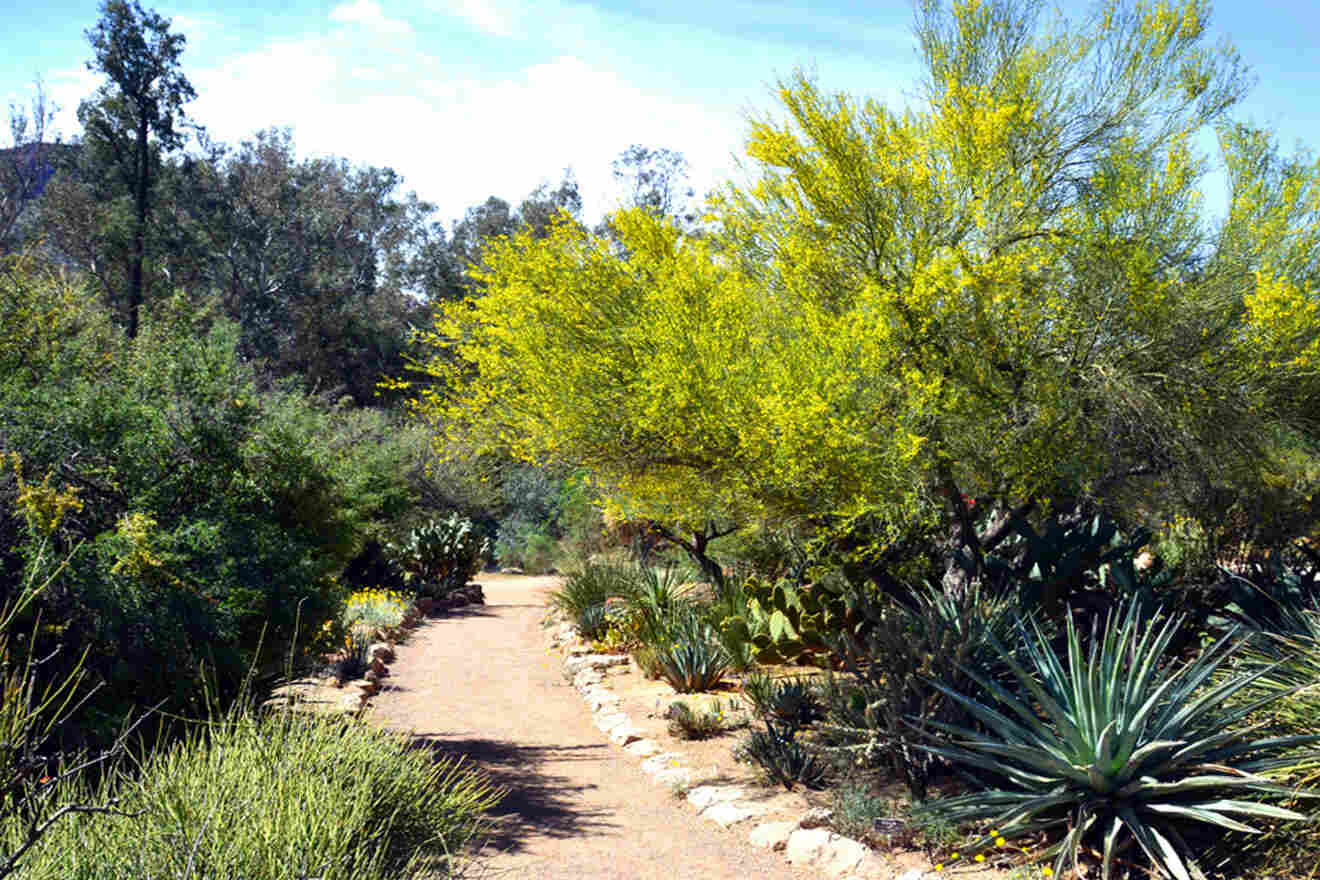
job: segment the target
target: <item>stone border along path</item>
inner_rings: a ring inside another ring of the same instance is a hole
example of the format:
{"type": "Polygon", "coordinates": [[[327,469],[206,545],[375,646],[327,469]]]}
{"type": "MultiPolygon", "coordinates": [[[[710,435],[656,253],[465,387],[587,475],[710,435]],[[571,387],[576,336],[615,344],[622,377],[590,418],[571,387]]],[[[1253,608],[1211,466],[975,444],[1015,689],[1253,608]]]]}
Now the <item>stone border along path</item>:
{"type": "MultiPolygon", "coordinates": [[[[657,742],[645,738],[628,716],[621,711],[620,702],[605,682],[604,670],[630,663],[626,655],[591,654],[571,622],[552,622],[548,646],[563,655],[563,672],[594,715],[594,725],[626,752],[641,760],[641,770],[658,786],[687,786],[694,779],[694,771],[681,763],[684,756],[677,752],[664,752],[657,742]]],[[[799,820],[769,821],[755,825],[748,834],[750,844],[782,853],[790,865],[815,867],[827,876],[850,880],[868,880],[881,877],[897,880],[921,880],[934,875],[914,868],[895,876],[881,857],[864,844],[819,826],[828,821],[828,810],[822,815],[813,810],[799,820]]],[[[754,800],[747,800],[744,789],[738,786],[700,785],[686,789],[685,800],[704,818],[724,828],[766,815],[768,808],[754,800]]]]}
{"type": "Polygon", "coordinates": [[[756,815],[749,796],[730,786],[700,785],[685,792],[686,804],[674,796],[696,777],[678,752],[667,753],[638,735],[602,681],[588,681],[601,673],[589,662],[569,653],[593,711],[584,712],[582,700],[566,685],[562,657],[547,654],[546,638],[565,631],[545,628],[545,591],[558,585],[558,578],[487,576],[478,579],[485,588],[487,604],[458,609],[426,623],[395,649],[397,659],[367,715],[368,721],[411,734],[418,747],[463,758],[508,792],[493,812],[497,823],[475,866],[477,878],[534,878],[541,880],[817,880],[825,876],[861,880],[917,880],[922,874],[887,865],[874,853],[823,828],[801,828],[802,822],[778,822],[756,815]]]}

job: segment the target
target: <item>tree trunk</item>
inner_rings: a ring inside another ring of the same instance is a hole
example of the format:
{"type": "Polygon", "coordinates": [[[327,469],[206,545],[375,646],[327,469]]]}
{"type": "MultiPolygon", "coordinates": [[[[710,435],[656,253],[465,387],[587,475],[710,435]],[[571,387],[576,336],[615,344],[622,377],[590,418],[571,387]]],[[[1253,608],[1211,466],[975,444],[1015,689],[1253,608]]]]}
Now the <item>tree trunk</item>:
{"type": "Polygon", "coordinates": [[[143,300],[146,224],[148,215],[149,163],[148,123],[144,113],[138,125],[137,134],[135,212],[134,247],[127,306],[127,336],[134,340],[138,334],[140,313],[143,300]]]}

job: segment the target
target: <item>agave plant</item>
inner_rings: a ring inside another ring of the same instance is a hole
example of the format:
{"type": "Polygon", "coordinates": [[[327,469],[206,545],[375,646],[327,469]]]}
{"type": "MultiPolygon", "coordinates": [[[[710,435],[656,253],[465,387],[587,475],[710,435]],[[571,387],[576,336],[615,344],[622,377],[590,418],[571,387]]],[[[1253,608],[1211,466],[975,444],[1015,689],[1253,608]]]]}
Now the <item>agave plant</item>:
{"type": "Polygon", "coordinates": [[[1276,692],[1226,708],[1225,702],[1250,687],[1265,670],[1243,673],[1223,668],[1247,640],[1233,632],[1186,664],[1167,657],[1166,650],[1182,621],[1176,617],[1151,627],[1134,604],[1114,614],[1104,632],[1093,631],[1087,647],[1070,621],[1066,629],[1066,658],[1060,660],[1039,628],[1019,622],[1022,652],[1011,652],[996,640],[999,651],[1017,684],[1012,690],[971,669],[966,672],[989,696],[980,701],[931,682],[966,709],[985,729],[932,722],[948,738],[925,746],[928,751],[998,779],[1001,787],[927,803],[920,811],[953,823],[992,820],[996,832],[973,845],[973,852],[1014,836],[1068,829],[1050,849],[1056,874],[1076,865],[1084,841],[1102,853],[1102,878],[1110,879],[1115,857],[1135,843],[1157,869],[1179,880],[1190,880],[1191,854],[1179,829],[1197,822],[1239,831],[1256,832],[1241,819],[1305,819],[1300,813],[1264,802],[1265,797],[1298,795],[1261,775],[1293,763],[1287,753],[1320,741],[1320,736],[1258,737],[1259,726],[1243,725],[1249,715],[1281,696],[1276,692]]]}
{"type": "Polygon", "coordinates": [[[658,656],[661,676],[679,693],[707,692],[720,683],[729,667],[729,658],[712,626],[695,612],[688,612],[672,622],[669,634],[672,641],[668,646],[661,646],[658,656]]]}

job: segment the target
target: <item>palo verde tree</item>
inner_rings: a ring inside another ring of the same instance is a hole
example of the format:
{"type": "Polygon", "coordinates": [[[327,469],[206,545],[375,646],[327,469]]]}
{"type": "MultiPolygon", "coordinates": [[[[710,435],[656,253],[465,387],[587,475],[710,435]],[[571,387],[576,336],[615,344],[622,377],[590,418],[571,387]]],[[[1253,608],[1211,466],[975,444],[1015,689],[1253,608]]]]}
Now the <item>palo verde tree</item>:
{"type": "Polygon", "coordinates": [[[104,0],[99,22],[86,33],[94,55],[87,68],[107,77],[94,96],[81,104],[77,113],[84,130],[84,146],[122,185],[131,205],[127,221],[128,233],[127,274],[123,290],[108,290],[113,299],[121,300],[128,337],[136,337],[144,295],[148,232],[152,216],[152,194],[161,164],[161,154],[183,146],[186,121],[182,108],[196,93],[180,69],[180,58],[185,42],[184,35],[170,32],[170,22],[153,11],[145,11],[136,1],[104,0]]]}
{"type": "Polygon", "coordinates": [[[1248,78],[1231,46],[1207,46],[1207,3],[1107,2],[1076,27],[1027,0],[926,1],[918,7],[916,37],[926,66],[920,104],[903,112],[824,89],[802,74],[781,85],[782,114],[753,120],[747,148],[760,179],[724,189],[708,204],[709,234],[693,237],[641,210],[615,216],[618,245],[565,223],[543,241],[517,236],[486,253],[486,297],[447,310],[429,340],[438,350],[430,368],[446,381],[418,399],[421,410],[528,458],[566,460],[595,470],[633,509],[671,515],[699,504],[723,512],[769,511],[813,517],[878,519],[877,547],[924,529],[978,565],[1018,518],[1062,517],[1087,504],[1122,504],[1129,512],[1176,504],[1217,516],[1271,484],[1297,487],[1318,438],[1320,167],[1279,155],[1269,134],[1232,120],[1248,78]],[[1225,217],[1210,217],[1200,193],[1210,162],[1196,150],[1197,134],[1217,132],[1231,193],[1225,217]]]}

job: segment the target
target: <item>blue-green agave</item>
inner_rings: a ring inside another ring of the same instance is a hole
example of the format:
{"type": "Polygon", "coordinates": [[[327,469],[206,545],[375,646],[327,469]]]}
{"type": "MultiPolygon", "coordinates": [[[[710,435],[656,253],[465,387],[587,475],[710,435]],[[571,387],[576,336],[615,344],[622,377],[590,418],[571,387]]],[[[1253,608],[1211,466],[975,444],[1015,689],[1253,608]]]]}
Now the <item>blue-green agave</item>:
{"type": "Polygon", "coordinates": [[[918,810],[954,823],[990,820],[996,833],[977,842],[970,851],[987,848],[999,840],[1044,831],[1064,832],[1046,854],[1054,856],[1054,872],[1075,869],[1083,841],[1101,852],[1103,880],[1110,880],[1116,855],[1135,842],[1157,869],[1178,880],[1190,880],[1191,853],[1178,829],[1197,822],[1239,831],[1256,832],[1243,819],[1305,820],[1296,812],[1264,801],[1298,794],[1262,775],[1294,764],[1297,750],[1320,741],[1320,736],[1259,737],[1260,727],[1246,723],[1249,715],[1283,695],[1278,691],[1227,706],[1229,698],[1247,691],[1266,670],[1239,672],[1224,666],[1248,640],[1234,631],[1187,663],[1165,655],[1181,620],[1151,621],[1134,604],[1114,612],[1103,632],[1094,631],[1086,647],[1071,619],[1065,631],[1066,657],[1061,660],[1037,625],[1018,622],[1021,651],[1011,651],[995,642],[1016,683],[1007,687],[975,670],[966,671],[990,695],[979,701],[931,682],[966,709],[985,729],[931,723],[942,735],[925,746],[928,751],[994,778],[999,787],[929,802],[918,810]]]}

